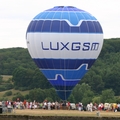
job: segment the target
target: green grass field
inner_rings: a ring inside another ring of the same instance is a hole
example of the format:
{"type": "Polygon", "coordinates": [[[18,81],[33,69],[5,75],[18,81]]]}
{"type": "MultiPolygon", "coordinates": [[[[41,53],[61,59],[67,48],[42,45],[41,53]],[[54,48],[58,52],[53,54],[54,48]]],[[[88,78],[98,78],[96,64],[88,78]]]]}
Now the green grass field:
{"type": "Polygon", "coordinates": [[[11,96],[7,96],[5,97],[9,100],[13,100],[12,99],[18,92],[22,94],[23,95],[25,95],[29,93],[29,91],[21,91],[13,89],[9,90],[8,90],[0,92],[0,97],[3,97],[4,94],[9,91],[12,91],[12,95],[11,96]]]}
{"type": "MultiPolygon", "coordinates": [[[[19,109],[15,110],[14,112],[8,114],[8,113],[6,114],[11,115],[22,115],[37,116],[73,116],[77,117],[75,116],[90,117],[98,117],[97,115],[97,113],[98,111],[89,112],[87,111],[70,110],[48,110],[36,109],[30,110],[32,109],[17,110],[19,109]]],[[[101,111],[99,115],[100,115],[99,117],[120,117],[120,112],[116,112],[110,111],[111,112],[101,111]]]]}
{"type": "Polygon", "coordinates": [[[13,77],[10,75],[0,75],[3,77],[3,81],[7,81],[10,77],[11,78],[13,77]]]}
{"type": "MultiPolygon", "coordinates": [[[[12,95],[10,96],[9,96],[4,97],[8,100],[12,100],[12,98],[18,93],[22,93],[20,94],[25,95],[29,93],[29,91],[21,91],[13,89],[9,90],[3,91],[0,92],[0,98],[3,98],[5,93],[9,91],[12,91],[12,95]]],[[[0,83],[1,87],[2,85],[3,84],[7,84],[7,81],[13,77],[10,75],[0,75],[3,77],[2,81],[3,79],[3,83],[0,83]]]]}

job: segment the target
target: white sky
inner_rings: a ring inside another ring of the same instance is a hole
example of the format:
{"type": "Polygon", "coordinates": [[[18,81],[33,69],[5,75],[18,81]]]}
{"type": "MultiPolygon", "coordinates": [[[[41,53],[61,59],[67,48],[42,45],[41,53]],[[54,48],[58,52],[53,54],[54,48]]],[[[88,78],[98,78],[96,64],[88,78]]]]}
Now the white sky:
{"type": "Polygon", "coordinates": [[[31,20],[39,13],[47,9],[52,8],[55,6],[61,6],[59,5],[66,6],[74,6],[80,9],[82,9],[90,13],[95,17],[97,18],[97,19],[100,23],[103,29],[104,34],[104,38],[115,38],[119,37],[120,39],[120,0],[0,0],[0,49],[5,48],[18,47],[22,47],[27,48],[27,46],[25,36],[27,28],[31,20]]]}

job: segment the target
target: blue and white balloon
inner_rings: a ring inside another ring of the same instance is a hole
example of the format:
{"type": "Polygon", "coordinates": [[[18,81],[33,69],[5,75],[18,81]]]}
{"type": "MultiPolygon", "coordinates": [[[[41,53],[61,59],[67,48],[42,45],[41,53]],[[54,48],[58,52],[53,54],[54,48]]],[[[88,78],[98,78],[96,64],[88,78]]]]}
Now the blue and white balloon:
{"type": "Polygon", "coordinates": [[[89,13],[83,10],[70,6],[56,6],[56,7],[46,10],[40,13],[36,16],[33,19],[30,23],[27,30],[26,35],[27,46],[30,54],[32,58],[42,72],[46,77],[50,83],[54,86],[58,94],[61,99],[66,100],[69,96],[75,86],[82,78],[85,74],[90,68],[98,57],[101,51],[103,44],[103,31],[101,26],[97,19],[89,13]]]}

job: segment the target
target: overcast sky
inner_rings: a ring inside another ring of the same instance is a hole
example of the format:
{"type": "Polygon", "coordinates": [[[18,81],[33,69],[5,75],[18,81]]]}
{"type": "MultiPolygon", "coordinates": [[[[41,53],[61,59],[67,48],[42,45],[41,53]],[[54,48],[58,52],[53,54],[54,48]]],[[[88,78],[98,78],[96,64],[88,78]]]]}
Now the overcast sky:
{"type": "Polygon", "coordinates": [[[33,18],[34,17],[39,13],[47,9],[52,8],[55,6],[61,6],[59,5],[66,6],[74,6],[80,9],[82,9],[90,13],[95,17],[97,18],[97,19],[100,23],[103,29],[104,34],[104,38],[116,38],[120,37],[120,0],[0,0],[0,49],[2,48],[21,47],[27,48],[25,36],[28,25],[33,18]]]}

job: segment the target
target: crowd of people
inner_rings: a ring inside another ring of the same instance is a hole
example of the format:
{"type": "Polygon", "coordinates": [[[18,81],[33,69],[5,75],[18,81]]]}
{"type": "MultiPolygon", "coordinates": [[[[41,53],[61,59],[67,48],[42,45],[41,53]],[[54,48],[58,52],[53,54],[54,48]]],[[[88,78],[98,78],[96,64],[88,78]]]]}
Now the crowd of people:
{"type": "Polygon", "coordinates": [[[87,106],[83,106],[81,102],[80,104],[79,102],[78,107],[79,105],[78,110],[83,111],[81,110],[87,111],[91,111],[89,112],[96,111],[114,111],[115,112],[120,111],[120,103],[116,104],[118,103],[98,103],[100,104],[94,103],[94,105],[91,101],[91,103],[88,103],[87,106]]]}
{"type": "Polygon", "coordinates": [[[46,101],[39,103],[41,102],[37,102],[34,100],[33,102],[29,102],[25,100],[23,101],[13,101],[15,102],[11,101],[0,101],[0,107],[4,107],[11,108],[12,107],[14,109],[22,109],[20,110],[25,109],[32,109],[30,110],[35,109],[50,109],[48,110],[56,109],[60,109],[61,103],[57,102],[58,101],[54,102],[47,102],[47,100],[44,100],[46,101]]]}
{"type": "Polygon", "coordinates": [[[69,101],[65,102],[66,101],[60,102],[51,102],[46,100],[41,103],[37,102],[34,100],[33,102],[29,102],[25,100],[23,101],[0,101],[0,107],[5,107],[9,109],[9,108],[16,109],[22,109],[20,110],[27,109],[32,109],[30,110],[37,109],[51,110],[55,109],[57,110],[62,109],[66,109],[71,110],[74,104],[74,110],[85,111],[91,111],[89,112],[95,111],[99,111],[97,110],[101,111],[103,110],[112,111],[117,112],[115,111],[120,111],[120,104],[118,103],[119,104],[113,103],[103,103],[105,104],[101,103],[99,104],[93,103],[95,104],[91,103],[93,102],[89,103],[85,106],[80,102],[76,104],[74,103],[70,103],[69,101]]]}

